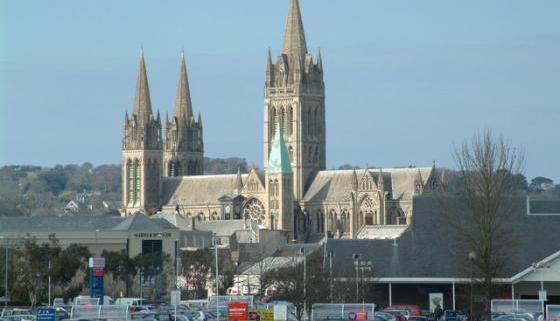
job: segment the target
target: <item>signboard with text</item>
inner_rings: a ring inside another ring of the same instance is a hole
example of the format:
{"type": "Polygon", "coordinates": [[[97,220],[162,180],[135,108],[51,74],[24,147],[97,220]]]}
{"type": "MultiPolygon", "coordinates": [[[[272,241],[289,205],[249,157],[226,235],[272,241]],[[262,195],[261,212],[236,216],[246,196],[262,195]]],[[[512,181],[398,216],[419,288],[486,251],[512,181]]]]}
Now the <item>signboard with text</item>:
{"type": "Polygon", "coordinates": [[[56,309],[54,308],[41,307],[37,309],[37,316],[36,320],[39,321],[56,321],[56,309]]]}
{"type": "Polygon", "coordinates": [[[99,298],[99,305],[103,305],[104,293],[104,276],[105,258],[97,258],[93,257],[89,259],[89,273],[90,295],[91,298],[99,298]]]}
{"type": "Polygon", "coordinates": [[[228,304],[228,320],[246,320],[248,316],[248,306],[246,302],[232,302],[228,304]]]}

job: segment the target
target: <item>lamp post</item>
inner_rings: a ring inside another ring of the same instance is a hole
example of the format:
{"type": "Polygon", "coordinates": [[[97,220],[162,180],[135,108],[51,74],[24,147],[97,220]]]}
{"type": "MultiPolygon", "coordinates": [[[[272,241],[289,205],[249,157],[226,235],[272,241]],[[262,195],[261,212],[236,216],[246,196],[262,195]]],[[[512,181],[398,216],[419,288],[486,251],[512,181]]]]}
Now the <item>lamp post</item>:
{"type": "Polygon", "coordinates": [[[5,281],[4,286],[5,284],[4,301],[4,307],[7,308],[8,296],[8,248],[8,238],[3,236],[0,236],[0,239],[3,239],[4,241],[5,253],[5,281]]]}
{"type": "Polygon", "coordinates": [[[468,257],[470,261],[470,268],[471,266],[470,276],[470,320],[473,320],[473,291],[474,265],[474,261],[476,258],[476,254],[473,250],[468,253],[468,257]]]}
{"type": "Polygon", "coordinates": [[[328,252],[329,264],[329,295],[331,303],[333,303],[334,300],[333,295],[333,272],[332,274],[333,266],[333,257],[335,256],[335,252],[336,251],[332,250],[328,252]]]}
{"type": "Polygon", "coordinates": [[[239,261],[235,261],[234,263],[235,267],[235,275],[236,281],[235,281],[237,289],[238,295],[241,295],[241,292],[239,284],[239,276],[238,271],[239,261]]]}
{"type": "Polygon", "coordinates": [[[300,254],[303,255],[303,264],[304,262],[303,271],[303,284],[304,312],[305,320],[308,320],[307,313],[307,299],[306,278],[306,252],[304,247],[300,248],[300,254]]]}
{"type": "Polygon", "coordinates": [[[215,251],[215,265],[216,275],[215,279],[216,293],[216,315],[217,321],[220,321],[219,304],[219,281],[218,260],[218,238],[215,234],[214,236],[213,234],[212,239],[214,243],[215,251]]]}
{"type": "Polygon", "coordinates": [[[360,254],[353,253],[354,265],[355,263],[356,271],[356,302],[358,301],[359,295],[359,260],[361,256],[360,254]]]}

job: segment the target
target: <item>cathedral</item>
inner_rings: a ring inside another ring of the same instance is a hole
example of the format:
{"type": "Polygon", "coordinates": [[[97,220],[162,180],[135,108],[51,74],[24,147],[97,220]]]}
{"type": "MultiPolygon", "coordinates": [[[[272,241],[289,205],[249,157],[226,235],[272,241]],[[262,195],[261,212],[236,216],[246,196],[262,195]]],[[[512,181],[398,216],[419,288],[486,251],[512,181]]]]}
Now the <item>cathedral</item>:
{"type": "Polygon", "coordinates": [[[270,49],[266,62],[264,92],[264,174],[252,168],[248,174],[218,175],[203,175],[203,128],[201,115],[195,118],[192,106],[185,59],[181,57],[174,115],[170,119],[167,115],[163,126],[159,111],[155,116],[152,110],[147,76],[143,52],[140,58],[132,115],[125,115],[122,151],[123,217],[139,211],[149,214],[159,212],[177,212],[193,220],[251,220],[261,228],[286,231],[301,241],[311,236],[346,238],[360,238],[368,229],[407,224],[411,221],[414,196],[447,187],[446,173],[433,166],[422,168],[369,168],[358,170],[326,170],[325,84],[323,78],[323,64],[320,51],[315,57],[308,51],[298,0],[290,0],[282,50],[273,61],[270,49]]]}

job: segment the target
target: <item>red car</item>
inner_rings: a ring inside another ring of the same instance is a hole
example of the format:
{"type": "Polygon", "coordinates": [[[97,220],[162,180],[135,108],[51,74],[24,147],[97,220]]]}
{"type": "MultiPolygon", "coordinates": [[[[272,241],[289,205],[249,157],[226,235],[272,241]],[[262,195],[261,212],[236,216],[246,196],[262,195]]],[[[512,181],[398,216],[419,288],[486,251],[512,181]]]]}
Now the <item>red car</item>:
{"type": "Polygon", "coordinates": [[[383,310],[394,310],[403,311],[401,312],[403,315],[416,316],[422,316],[422,312],[419,306],[415,305],[411,305],[400,304],[396,305],[392,305],[388,306],[383,310]]]}

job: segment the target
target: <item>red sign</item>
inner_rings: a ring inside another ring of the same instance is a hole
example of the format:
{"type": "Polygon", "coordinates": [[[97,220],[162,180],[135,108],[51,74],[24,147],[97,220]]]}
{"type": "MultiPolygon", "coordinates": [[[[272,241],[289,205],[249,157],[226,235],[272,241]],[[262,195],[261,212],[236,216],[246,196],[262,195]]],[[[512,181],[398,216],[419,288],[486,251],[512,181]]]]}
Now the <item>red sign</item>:
{"type": "Polygon", "coordinates": [[[104,269],[102,268],[93,268],[92,272],[94,277],[103,277],[104,275],[104,269]]]}
{"type": "Polygon", "coordinates": [[[233,302],[228,304],[228,320],[247,320],[248,314],[248,307],[247,303],[243,302],[233,302]]]}
{"type": "Polygon", "coordinates": [[[367,320],[367,311],[360,310],[358,311],[353,311],[349,312],[348,317],[349,320],[357,320],[355,321],[367,320]]]}

